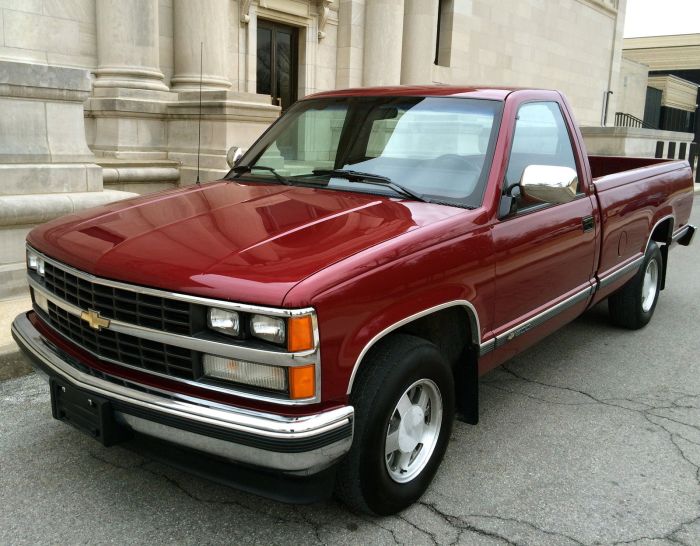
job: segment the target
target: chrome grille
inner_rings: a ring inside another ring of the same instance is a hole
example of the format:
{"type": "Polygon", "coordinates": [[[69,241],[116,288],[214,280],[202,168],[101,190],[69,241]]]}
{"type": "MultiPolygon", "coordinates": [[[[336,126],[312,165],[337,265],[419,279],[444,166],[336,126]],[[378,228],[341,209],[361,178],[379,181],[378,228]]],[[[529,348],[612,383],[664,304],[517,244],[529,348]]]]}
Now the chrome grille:
{"type": "Polygon", "coordinates": [[[193,331],[191,319],[192,313],[191,304],[181,301],[162,298],[94,283],[76,276],[48,262],[45,265],[45,287],[55,295],[85,310],[92,309],[100,312],[102,316],[145,327],[183,335],[191,335],[193,331]]]}
{"type": "Polygon", "coordinates": [[[198,360],[198,352],[148,340],[109,330],[95,331],[79,318],[56,306],[53,302],[49,302],[49,319],[52,326],[67,338],[100,358],[163,374],[186,379],[195,379],[198,360]]]}

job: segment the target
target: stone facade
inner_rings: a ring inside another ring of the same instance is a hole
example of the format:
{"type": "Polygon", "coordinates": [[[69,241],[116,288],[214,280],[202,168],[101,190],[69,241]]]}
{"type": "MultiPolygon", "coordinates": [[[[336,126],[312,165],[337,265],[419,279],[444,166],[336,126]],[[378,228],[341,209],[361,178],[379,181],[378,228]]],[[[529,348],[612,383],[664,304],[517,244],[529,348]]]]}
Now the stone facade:
{"type": "Polygon", "coordinates": [[[646,100],[646,90],[648,83],[649,70],[647,65],[627,59],[623,57],[621,65],[620,78],[618,85],[618,99],[616,103],[616,111],[634,116],[639,119],[643,120],[646,100]]]}
{"type": "MultiPolygon", "coordinates": [[[[197,174],[197,144],[201,137],[200,179],[213,180],[227,172],[226,151],[233,146],[247,148],[281,112],[268,94],[258,94],[258,21],[272,22],[296,28],[295,81],[298,98],[320,90],[357,86],[439,83],[547,87],[565,91],[582,125],[599,125],[606,92],[617,91],[625,0],[348,0],[0,0],[0,170],[4,175],[0,184],[0,299],[22,288],[23,237],[34,224],[92,204],[195,182],[197,174]]],[[[615,92],[609,110],[614,113],[615,92]]]]}

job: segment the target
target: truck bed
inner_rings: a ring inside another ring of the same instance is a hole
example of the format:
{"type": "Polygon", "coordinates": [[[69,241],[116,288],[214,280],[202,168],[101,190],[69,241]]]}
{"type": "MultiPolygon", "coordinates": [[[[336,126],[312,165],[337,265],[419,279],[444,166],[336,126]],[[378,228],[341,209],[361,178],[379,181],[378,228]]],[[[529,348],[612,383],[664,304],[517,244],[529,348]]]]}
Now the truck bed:
{"type": "Polygon", "coordinates": [[[659,158],[637,157],[605,156],[589,155],[588,157],[591,169],[591,177],[595,179],[605,176],[648,166],[674,162],[674,160],[659,158]]]}
{"type": "MultiPolygon", "coordinates": [[[[650,237],[659,242],[670,242],[672,234],[687,224],[693,201],[692,176],[688,161],[647,158],[589,156],[594,187],[601,213],[601,245],[598,272],[599,278],[609,278],[643,256],[650,237]]],[[[618,277],[618,281],[607,286],[596,294],[596,302],[622,286],[632,273],[618,277]]]]}

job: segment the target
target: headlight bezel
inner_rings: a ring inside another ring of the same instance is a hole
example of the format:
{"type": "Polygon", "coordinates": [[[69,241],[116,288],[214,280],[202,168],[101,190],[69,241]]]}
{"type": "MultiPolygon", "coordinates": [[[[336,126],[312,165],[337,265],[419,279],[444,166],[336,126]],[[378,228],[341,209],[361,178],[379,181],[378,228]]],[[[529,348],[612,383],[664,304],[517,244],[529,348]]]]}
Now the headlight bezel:
{"type": "Polygon", "coordinates": [[[30,248],[26,248],[26,266],[28,271],[32,271],[36,273],[39,277],[44,278],[45,276],[45,261],[42,255],[30,248]]]}
{"type": "Polygon", "coordinates": [[[240,342],[251,341],[271,346],[276,350],[284,350],[291,353],[307,353],[316,350],[318,346],[317,322],[313,311],[290,315],[281,313],[258,312],[235,310],[223,307],[207,307],[205,312],[206,316],[205,324],[208,330],[240,342]],[[213,313],[228,314],[237,316],[238,328],[223,328],[214,324],[212,317],[213,313]]]}

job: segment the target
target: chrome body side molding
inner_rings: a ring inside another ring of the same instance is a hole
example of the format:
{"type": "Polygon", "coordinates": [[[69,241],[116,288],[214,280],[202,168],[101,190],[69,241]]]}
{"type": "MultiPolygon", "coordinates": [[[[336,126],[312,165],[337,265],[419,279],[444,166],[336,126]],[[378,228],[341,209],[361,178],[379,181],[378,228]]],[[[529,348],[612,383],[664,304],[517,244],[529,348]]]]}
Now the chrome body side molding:
{"type": "Polygon", "coordinates": [[[498,335],[494,339],[493,349],[500,348],[516,338],[526,333],[548,321],[563,312],[577,304],[589,298],[593,290],[591,285],[547,309],[521,323],[498,335]]]}
{"type": "Polygon", "coordinates": [[[598,288],[603,288],[613,283],[631,272],[636,272],[639,268],[644,258],[643,255],[620,267],[614,271],[598,279],[598,288]]]}

